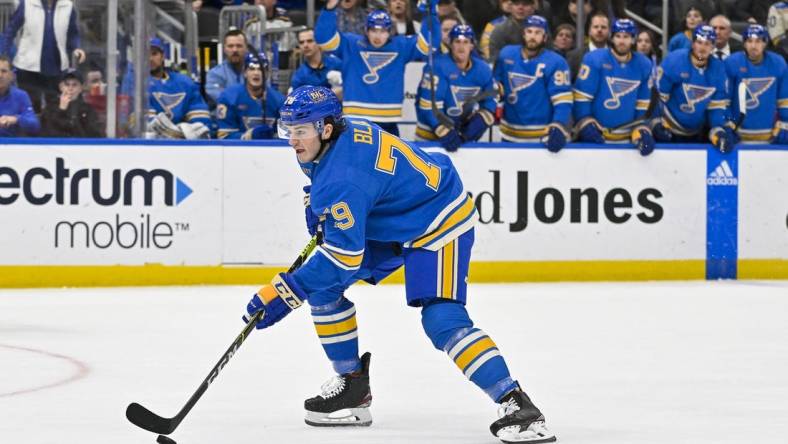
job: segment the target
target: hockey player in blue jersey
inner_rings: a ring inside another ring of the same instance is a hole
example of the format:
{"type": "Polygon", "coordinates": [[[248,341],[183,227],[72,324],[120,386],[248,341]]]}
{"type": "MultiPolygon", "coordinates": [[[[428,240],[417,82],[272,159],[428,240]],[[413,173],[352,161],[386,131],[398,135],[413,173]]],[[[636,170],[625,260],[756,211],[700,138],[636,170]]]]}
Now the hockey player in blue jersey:
{"type": "Polygon", "coordinates": [[[563,57],[551,50],[545,48],[548,38],[548,23],[543,17],[536,15],[527,17],[523,33],[524,45],[510,45],[503,48],[495,64],[494,77],[500,83],[503,94],[503,117],[500,125],[503,140],[513,142],[530,142],[541,141],[552,152],[556,152],[565,146],[569,138],[568,127],[570,123],[572,104],[571,77],[568,64],[563,57]]]}
{"type": "Polygon", "coordinates": [[[447,155],[427,153],[365,120],[343,118],[341,103],[328,88],[306,86],[291,92],[281,110],[280,137],[288,139],[304,172],[311,178],[310,207],[312,220],[323,219],[310,229],[324,233],[323,241],[301,267],[292,273],[280,273],[251,298],[244,320],[264,309],[258,328],[268,328],[305,302],[309,304],[318,337],[337,374],[323,388],[323,393],[305,401],[306,423],[315,426],[367,426],[373,421],[369,409],[372,398],[369,382],[370,353],[359,356],[355,305],[343,295],[346,289],[359,279],[375,284],[404,265],[406,299],[409,306],[420,308],[423,329],[436,348],[447,353],[463,374],[500,405],[501,417],[490,426],[492,433],[506,442],[553,442],[556,437],[546,428],[543,415],[513,379],[498,348],[486,333],[475,326],[466,309],[467,279],[477,211],[447,155]]]}
{"type": "Polygon", "coordinates": [[[629,19],[618,19],[613,23],[610,47],[585,53],[574,87],[574,117],[579,140],[594,143],[625,143],[630,141],[635,144],[641,154],[646,155],[653,151],[654,141],[649,128],[643,117],[649,105],[652,67],[651,61],[642,54],[635,52],[633,44],[638,32],[635,23],[629,19]]]}
{"type": "Polygon", "coordinates": [[[703,142],[707,140],[705,132],[709,127],[708,138],[716,148],[722,152],[728,152],[732,150],[737,140],[732,124],[726,119],[729,97],[727,77],[725,71],[724,62],[712,56],[717,34],[712,26],[700,25],[694,30],[692,49],[680,49],[667,54],[658,70],[658,87],[661,104],[660,111],[662,116],[652,121],[653,135],[657,141],[694,142],[703,142]]]}
{"type": "Polygon", "coordinates": [[[154,129],[157,136],[172,138],[202,138],[208,136],[210,129],[210,116],[207,104],[201,96],[198,85],[187,76],[165,69],[164,62],[164,55],[165,47],[161,39],[153,37],[150,41],[150,74],[148,85],[149,106],[147,110],[148,124],[148,129],[154,129]]]}
{"type": "MultiPolygon", "coordinates": [[[[323,50],[334,52],[344,62],[342,68],[344,111],[348,116],[365,118],[378,124],[387,131],[398,135],[398,128],[396,122],[400,120],[404,98],[404,83],[405,65],[411,61],[425,59],[430,49],[440,48],[440,35],[436,14],[432,13],[432,24],[423,22],[419,36],[391,36],[392,21],[388,13],[380,10],[372,12],[367,16],[366,35],[339,32],[337,28],[337,15],[335,9],[339,0],[329,0],[318,18],[315,31],[315,38],[323,50]],[[434,30],[432,37],[432,41],[428,43],[430,29],[434,30]]],[[[437,2],[432,2],[434,8],[437,2]]]]}
{"type": "Polygon", "coordinates": [[[431,82],[429,65],[425,66],[418,94],[416,107],[418,124],[416,130],[416,137],[422,140],[439,140],[442,146],[450,151],[455,151],[463,143],[469,141],[477,141],[494,122],[497,91],[490,68],[484,60],[474,54],[475,36],[471,26],[459,24],[454,26],[450,32],[450,55],[442,55],[435,58],[434,67],[435,81],[431,82]],[[433,89],[436,108],[449,118],[451,122],[440,122],[432,109],[433,89]]]}
{"type": "MultiPolygon", "coordinates": [[[[777,54],[766,50],[769,38],[767,30],[762,25],[749,25],[742,35],[744,40],[744,51],[736,52],[725,60],[731,91],[737,91],[742,81],[746,87],[746,113],[737,131],[742,141],[749,143],[765,143],[788,144],[788,73],[785,60],[777,54]]],[[[737,94],[731,93],[732,105],[730,109],[733,120],[738,122],[740,106],[737,94]]]]}
{"type": "Polygon", "coordinates": [[[267,57],[263,51],[257,54],[247,54],[245,61],[244,75],[245,83],[231,86],[222,92],[218,100],[217,110],[218,138],[239,139],[247,140],[254,139],[270,139],[276,137],[276,122],[279,117],[279,109],[285,100],[280,92],[266,83],[266,73],[269,65],[267,57]]]}

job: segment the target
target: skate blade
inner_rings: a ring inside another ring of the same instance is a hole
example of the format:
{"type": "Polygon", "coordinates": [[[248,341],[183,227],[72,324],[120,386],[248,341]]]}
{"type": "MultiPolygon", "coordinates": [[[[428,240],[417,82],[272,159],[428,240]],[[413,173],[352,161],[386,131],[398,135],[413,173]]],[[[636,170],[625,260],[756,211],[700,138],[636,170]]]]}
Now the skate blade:
{"type": "Polygon", "coordinates": [[[372,417],[368,407],[360,407],[358,408],[343,409],[330,413],[326,413],[307,411],[305,419],[306,424],[317,427],[359,427],[370,426],[372,422],[372,417]]]}
{"type": "Polygon", "coordinates": [[[498,431],[497,437],[503,442],[508,444],[525,443],[535,444],[555,442],[557,441],[555,435],[545,428],[545,427],[535,423],[530,426],[525,431],[520,431],[520,426],[516,426],[504,428],[498,431]]]}

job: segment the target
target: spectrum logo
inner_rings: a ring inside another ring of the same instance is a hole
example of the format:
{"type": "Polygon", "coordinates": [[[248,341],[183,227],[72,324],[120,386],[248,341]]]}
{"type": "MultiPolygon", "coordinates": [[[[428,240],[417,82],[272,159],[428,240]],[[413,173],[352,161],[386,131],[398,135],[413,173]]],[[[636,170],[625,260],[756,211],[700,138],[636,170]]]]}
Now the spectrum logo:
{"type": "Polygon", "coordinates": [[[136,168],[125,171],[114,169],[110,171],[97,168],[72,170],[67,168],[63,158],[58,157],[55,161],[54,171],[43,167],[34,167],[22,172],[8,166],[0,166],[0,205],[12,205],[21,198],[33,205],[40,206],[48,204],[53,201],[59,205],[81,205],[87,200],[101,206],[111,206],[119,204],[126,206],[140,205],[149,206],[160,204],[168,206],[177,206],[192,194],[193,190],[182,180],[166,169],[154,169],[148,170],[136,168]]]}

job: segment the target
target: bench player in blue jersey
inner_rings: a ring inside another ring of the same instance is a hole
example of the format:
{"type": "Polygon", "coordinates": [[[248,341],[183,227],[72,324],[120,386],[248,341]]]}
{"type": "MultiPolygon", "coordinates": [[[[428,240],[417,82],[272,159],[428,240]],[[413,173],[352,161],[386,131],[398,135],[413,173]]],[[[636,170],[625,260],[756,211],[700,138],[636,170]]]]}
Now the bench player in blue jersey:
{"type": "Polygon", "coordinates": [[[344,290],[359,279],[375,284],[403,265],[407,305],[420,308],[423,329],[436,348],[446,352],[464,374],[500,406],[501,417],[490,426],[492,433],[506,442],[553,442],[556,438],[545,426],[544,417],[512,377],[495,342],[472,322],[465,308],[468,270],[474,236],[475,208],[449,158],[442,153],[429,154],[364,120],[344,118],[339,100],[328,88],[304,86],[289,94],[280,112],[280,137],[288,139],[304,172],[311,180],[310,206],[314,218],[320,219],[324,240],[302,266],[292,273],[280,273],[251,298],[245,319],[263,309],[265,313],[257,328],[267,328],[307,301],[319,339],[337,374],[325,385],[321,394],[305,401],[306,423],[316,426],[371,425],[369,373],[370,353],[359,356],[355,305],[344,296],[344,290]]]}
{"type": "MultiPolygon", "coordinates": [[[[397,123],[401,118],[404,99],[404,85],[405,67],[408,62],[425,60],[429,50],[440,48],[440,26],[434,13],[432,15],[432,23],[422,23],[420,34],[411,36],[391,36],[392,19],[387,12],[380,10],[371,12],[367,17],[366,35],[339,32],[337,28],[337,15],[335,9],[339,0],[329,0],[318,18],[315,30],[315,38],[323,50],[333,52],[342,60],[343,97],[345,114],[352,117],[360,117],[375,122],[387,131],[399,135],[397,123]],[[429,42],[431,28],[433,30],[432,41],[429,42]]],[[[432,2],[434,8],[437,2],[432,2]]]]}
{"type": "Polygon", "coordinates": [[[493,79],[492,71],[485,61],[474,54],[475,34],[470,26],[459,24],[453,27],[449,34],[450,44],[450,53],[436,57],[434,61],[434,81],[430,80],[430,67],[425,65],[418,93],[416,107],[418,121],[416,135],[419,140],[438,140],[444,148],[450,151],[456,151],[462,143],[477,141],[495,121],[495,115],[497,88],[493,79]],[[432,109],[434,91],[435,106],[449,118],[452,122],[440,122],[432,109]]]}
{"type": "Polygon", "coordinates": [[[566,145],[570,135],[568,129],[571,117],[572,105],[571,76],[566,60],[554,51],[545,48],[548,38],[548,25],[546,19],[537,15],[527,17],[523,32],[523,45],[507,45],[501,51],[494,68],[494,77],[501,86],[504,106],[500,129],[503,140],[513,142],[542,142],[551,152],[557,152],[566,145]]]}
{"type": "Polygon", "coordinates": [[[588,52],[584,57],[574,87],[574,116],[579,140],[594,143],[634,143],[641,154],[647,155],[654,149],[654,142],[651,132],[643,118],[649,106],[652,65],[651,61],[642,54],[634,51],[634,42],[638,33],[636,24],[631,19],[618,19],[613,23],[610,47],[588,52]]]}
{"type": "Polygon", "coordinates": [[[250,140],[255,139],[270,139],[275,137],[276,129],[276,121],[279,116],[279,109],[285,100],[280,92],[266,83],[266,74],[269,64],[267,56],[263,51],[256,54],[250,53],[245,56],[244,83],[231,86],[223,91],[219,97],[217,108],[218,138],[250,140]]]}
{"type": "MultiPolygon", "coordinates": [[[[769,38],[767,30],[762,25],[750,25],[743,33],[744,51],[736,52],[725,60],[731,91],[737,91],[740,84],[744,83],[746,87],[746,114],[737,131],[742,141],[748,143],[763,143],[788,144],[788,73],[785,60],[779,55],[766,49],[769,38]]],[[[730,109],[733,121],[740,120],[738,94],[731,94],[732,105],[730,109]]]]}
{"type": "Polygon", "coordinates": [[[668,142],[705,142],[709,140],[720,152],[728,152],[732,150],[737,140],[732,123],[726,119],[729,100],[728,82],[723,61],[711,56],[715,47],[716,35],[714,28],[708,25],[700,25],[694,30],[692,48],[673,51],[664,58],[658,70],[658,79],[657,83],[661,102],[660,110],[661,116],[652,122],[653,134],[657,141],[668,142]]]}

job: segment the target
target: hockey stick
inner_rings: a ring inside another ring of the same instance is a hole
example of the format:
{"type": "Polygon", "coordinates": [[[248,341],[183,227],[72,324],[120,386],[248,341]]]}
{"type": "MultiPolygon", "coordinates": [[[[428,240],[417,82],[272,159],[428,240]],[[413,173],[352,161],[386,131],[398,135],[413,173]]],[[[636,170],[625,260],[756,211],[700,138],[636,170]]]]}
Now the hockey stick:
{"type": "Polygon", "coordinates": [[[735,122],[734,131],[737,131],[745,119],[747,114],[747,108],[746,104],[747,100],[747,87],[743,79],[739,84],[737,88],[738,102],[738,108],[739,114],[735,122]]]}
{"type": "MultiPolygon", "coordinates": [[[[217,377],[219,373],[225,366],[254,329],[256,324],[265,313],[261,310],[253,316],[200,385],[176,416],[169,418],[161,417],[138,403],[130,403],[126,410],[126,416],[129,421],[140,428],[162,435],[171,434],[178,426],[217,377]]],[[[287,272],[293,272],[303,264],[320,240],[320,232],[314,236],[299,255],[287,272]]]]}
{"type": "Polygon", "coordinates": [[[435,94],[435,83],[434,70],[433,53],[434,49],[432,45],[434,29],[432,17],[432,0],[427,0],[427,14],[429,39],[428,46],[428,62],[430,74],[430,83],[431,105],[432,111],[436,117],[440,124],[450,129],[454,129],[454,121],[441,110],[437,109],[435,94]]]}

